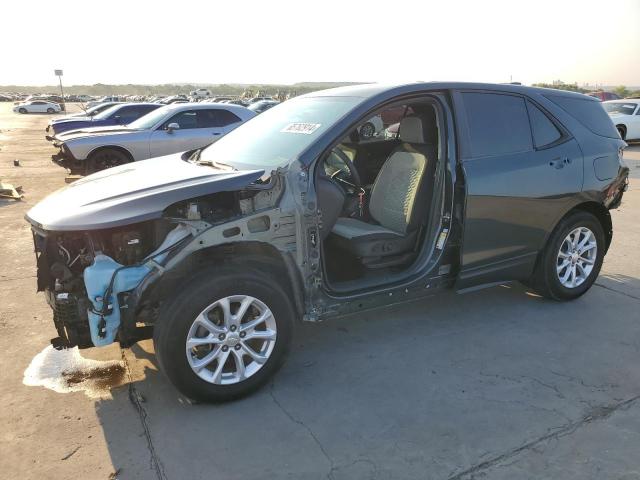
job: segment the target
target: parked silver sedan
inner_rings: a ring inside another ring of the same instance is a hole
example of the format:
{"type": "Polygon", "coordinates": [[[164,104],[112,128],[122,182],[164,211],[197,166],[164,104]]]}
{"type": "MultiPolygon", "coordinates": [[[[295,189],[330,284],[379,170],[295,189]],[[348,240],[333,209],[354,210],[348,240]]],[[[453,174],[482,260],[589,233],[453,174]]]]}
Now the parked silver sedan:
{"type": "Polygon", "coordinates": [[[167,105],[152,112],[125,126],[107,127],[93,127],[65,132],[53,138],[54,145],[61,150],[51,158],[55,163],[70,170],[72,174],[87,174],[126,163],[201,148],[214,142],[257,114],[242,106],[228,104],[188,103],[167,105]]]}

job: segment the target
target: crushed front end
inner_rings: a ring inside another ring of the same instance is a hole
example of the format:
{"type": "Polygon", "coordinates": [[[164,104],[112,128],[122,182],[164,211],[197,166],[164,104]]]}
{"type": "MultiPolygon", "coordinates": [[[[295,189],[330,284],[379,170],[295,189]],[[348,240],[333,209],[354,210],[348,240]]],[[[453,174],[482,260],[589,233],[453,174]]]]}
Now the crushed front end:
{"type": "Polygon", "coordinates": [[[50,341],[57,348],[105,346],[119,340],[121,345],[128,346],[140,340],[151,336],[151,325],[142,321],[133,314],[137,307],[131,300],[134,290],[157,269],[162,269],[162,263],[191,233],[190,228],[182,223],[177,225],[164,221],[153,221],[111,229],[82,232],[58,232],[46,231],[32,224],[32,228],[37,264],[37,277],[38,291],[43,291],[53,312],[53,320],[58,336],[50,341]]]}
{"type": "Polygon", "coordinates": [[[59,149],[57,153],[53,154],[51,158],[52,162],[60,166],[69,170],[73,174],[86,174],[86,162],[76,159],[68,147],[63,142],[57,141],[52,137],[54,147],[59,149]]]}

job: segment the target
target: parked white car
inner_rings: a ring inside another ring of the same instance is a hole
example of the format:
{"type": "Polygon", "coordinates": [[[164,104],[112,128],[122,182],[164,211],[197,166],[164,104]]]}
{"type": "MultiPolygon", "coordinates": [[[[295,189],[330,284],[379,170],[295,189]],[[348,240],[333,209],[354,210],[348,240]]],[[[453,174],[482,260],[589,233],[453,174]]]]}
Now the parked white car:
{"type": "Polygon", "coordinates": [[[181,103],[161,107],[125,126],[109,127],[93,127],[69,131],[53,137],[53,144],[61,150],[51,158],[54,162],[70,170],[74,174],[87,174],[129,162],[197,149],[211,144],[246,121],[254,117],[256,113],[242,106],[227,104],[199,103],[181,103]]]}
{"type": "Polygon", "coordinates": [[[207,98],[211,96],[211,91],[205,88],[200,88],[190,92],[189,96],[196,98],[207,98]]]}
{"type": "Polygon", "coordinates": [[[61,112],[61,108],[59,104],[42,100],[35,100],[31,101],[27,101],[19,103],[13,107],[14,112],[23,114],[30,113],[47,113],[52,114],[61,112]]]}
{"type": "Polygon", "coordinates": [[[626,141],[633,140],[640,140],[640,99],[622,99],[603,102],[602,104],[605,109],[614,123],[622,139],[626,141]]]}

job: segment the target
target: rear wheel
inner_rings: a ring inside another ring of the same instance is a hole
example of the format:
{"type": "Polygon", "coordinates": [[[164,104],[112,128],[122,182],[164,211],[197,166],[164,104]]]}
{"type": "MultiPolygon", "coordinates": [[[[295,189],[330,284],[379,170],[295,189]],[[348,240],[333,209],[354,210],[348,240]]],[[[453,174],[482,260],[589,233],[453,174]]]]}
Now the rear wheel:
{"type": "Polygon", "coordinates": [[[241,267],[235,268],[223,267],[204,271],[195,277],[173,298],[164,304],[154,332],[154,344],[160,368],[182,394],[194,400],[209,402],[227,401],[247,395],[263,385],[278,369],[284,360],[290,344],[293,326],[294,312],[286,292],[279,285],[275,276],[241,267]]]}
{"type": "Polygon", "coordinates": [[[622,126],[620,125],[616,127],[620,136],[624,141],[626,137],[626,129],[622,126]]]}
{"type": "Polygon", "coordinates": [[[131,158],[125,153],[120,150],[109,148],[105,148],[91,154],[88,159],[88,169],[87,173],[92,173],[128,163],[131,161],[131,158]]]}
{"type": "Polygon", "coordinates": [[[563,219],[556,227],[538,261],[534,275],[533,284],[534,289],[543,296],[557,300],[572,300],[584,294],[596,280],[602,265],[605,251],[605,237],[603,229],[598,219],[590,213],[582,211],[576,211],[563,219]]]}

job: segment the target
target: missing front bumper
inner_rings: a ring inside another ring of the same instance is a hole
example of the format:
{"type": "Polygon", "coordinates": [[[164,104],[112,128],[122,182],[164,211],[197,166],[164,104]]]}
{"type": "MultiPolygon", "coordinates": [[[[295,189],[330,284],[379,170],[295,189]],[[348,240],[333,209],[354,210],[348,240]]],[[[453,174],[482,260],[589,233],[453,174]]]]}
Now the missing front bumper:
{"type": "Polygon", "coordinates": [[[85,162],[81,162],[74,158],[72,154],[61,147],[60,151],[53,155],[51,157],[52,162],[61,167],[69,170],[72,175],[84,175],[86,168],[85,162]]]}

